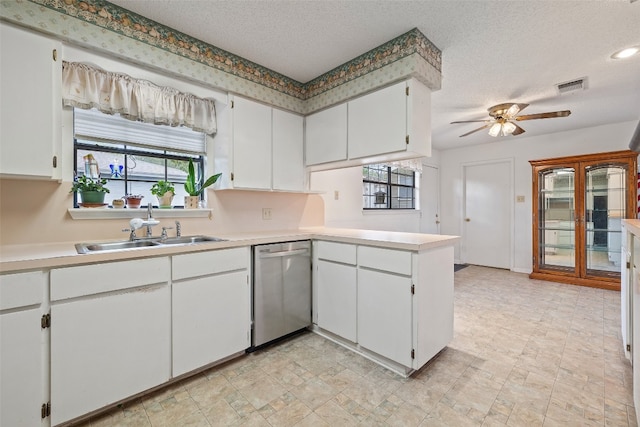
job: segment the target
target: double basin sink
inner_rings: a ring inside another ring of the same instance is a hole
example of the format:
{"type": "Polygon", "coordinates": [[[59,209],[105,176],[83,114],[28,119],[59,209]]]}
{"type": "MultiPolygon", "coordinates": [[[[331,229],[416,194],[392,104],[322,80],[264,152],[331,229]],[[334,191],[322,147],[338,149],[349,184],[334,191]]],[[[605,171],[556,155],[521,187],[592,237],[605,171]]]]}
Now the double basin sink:
{"type": "Polygon", "coordinates": [[[166,238],[159,237],[129,241],[110,242],[100,243],[79,243],[75,245],[76,249],[79,254],[83,254],[107,251],[115,251],[129,249],[149,247],[154,247],[172,245],[187,245],[201,243],[227,241],[224,239],[200,235],[194,236],[185,236],[166,238]]]}

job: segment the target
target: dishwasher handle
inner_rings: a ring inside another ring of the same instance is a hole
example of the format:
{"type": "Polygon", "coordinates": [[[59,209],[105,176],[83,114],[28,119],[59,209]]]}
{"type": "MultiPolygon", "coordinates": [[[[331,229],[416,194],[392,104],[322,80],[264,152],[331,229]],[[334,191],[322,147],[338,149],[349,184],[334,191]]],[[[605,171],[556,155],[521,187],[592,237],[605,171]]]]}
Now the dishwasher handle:
{"type": "Polygon", "coordinates": [[[293,256],[298,255],[309,254],[309,249],[305,248],[301,249],[289,250],[273,252],[268,252],[268,250],[261,252],[259,256],[261,259],[282,257],[293,256]]]}

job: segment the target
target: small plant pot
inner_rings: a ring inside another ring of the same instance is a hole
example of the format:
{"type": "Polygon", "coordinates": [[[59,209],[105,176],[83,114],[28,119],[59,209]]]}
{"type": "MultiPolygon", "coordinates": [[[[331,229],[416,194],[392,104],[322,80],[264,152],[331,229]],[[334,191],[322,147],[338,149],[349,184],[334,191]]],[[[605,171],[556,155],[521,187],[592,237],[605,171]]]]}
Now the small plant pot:
{"type": "Polygon", "coordinates": [[[200,197],[198,196],[185,196],[184,201],[185,210],[186,209],[195,209],[199,208],[200,197]]]}
{"type": "Polygon", "coordinates": [[[169,191],[170,192],[166,192],[163,196],[156,196],[158,200],[158,204],[159,208],[168,209],[172,208],[172,202],[174,195],[175,194],[169,191]]]}
{"type": "Polygon", "coordinates": [[[94,191],[84,191],[82,192],[78,192],[82,203],[87,204],[103,204],[105,197],[106,193],[102,192],[94,191]]]}
{"type": "Polygon", "coordinates": [[[125,196],[124,199],[128,208],[133,209],[139,208],[142,200],[143,196],[135,195],[137,196],[125,196]]]}

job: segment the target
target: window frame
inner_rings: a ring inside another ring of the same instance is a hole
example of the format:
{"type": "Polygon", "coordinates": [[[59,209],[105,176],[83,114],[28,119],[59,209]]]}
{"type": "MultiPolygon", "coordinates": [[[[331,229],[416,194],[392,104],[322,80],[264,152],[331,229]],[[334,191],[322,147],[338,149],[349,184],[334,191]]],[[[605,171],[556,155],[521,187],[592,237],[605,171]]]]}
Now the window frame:
{"type": "MultiPolygon", "coordinates": [[[[74,176],[79,176],[84,175],[84,171],[78,170],[78,150],[112,153],[123,155],[125,162],[123,170],[123,178],[117,180],[123,182],[126,189],[129,182],[147,183],[151,186],[160,179],[167,180],[168,172],[168,167],[167,160],[187,161],[191,159],[194,165],[196,176],[200,177],[204,176],[205,162],[205,156],[201,154],[180,154],[150,147],[148,151],[141,147],[123,142],[114,141],[111,143],[107,143],[96,141],[92,144],[80,141],[74,137],[73,154],[73,168],[74,176]],[[134,155],[158,158],[164,160],[164,177],[153,180],[137,179],[128,178],[128,170],[126,166],[127,156],[134,155]],[[113,145],[121,145],[125,148],[110,146],[113,145]]],[[[73,208],[79,208],[78,195],[74,192],[73,201],[73,208]]],[[[100,177],[108,180],[112,180],[111,175],[101,172],[100,177]]],[[[173,209],[184,209],[184,205],[173,206],[173,209]]],[[[204,192],[199,196],[200,200],[204,200],[204,192]]],[[[182,182],[174,182],[174,184],[182,184],[182,182]]],[[[86,142],[91,139],[85,138],[86,142]]],[[[152,207],[158,208],[157,204],[152,207]]]]}
{"type": "MultiPolygon", "coordinates": [[[[386,187],[386,196],[385,207],[362,207],[363,211],[371,212],[380,211],[417,211],[416,202],[416,191],[418,187],[416,185],[416,172],[412,170],[412,179],[413,185],[409,185],[392,182],[392,165],[383,163],[378,163],[374,165],[380,165],[386,167],[387,181],[385,182],[366,179],[363,174],[362,183],[365,184],[370,184],[384,186],[386,187]],[[412,192],[411,203],[413,207],[392,207],[392,190],[394,187],[401,188],[410,188],[412,192]]],[[[363,170],[373,165],[372,164],[362,166],[363,170]]],[[[371,197],[373,196],[364,194],[364,187],[362,197],[371,197]]],[[[406,176],[406,174],[401,174],[406,176]]]]}

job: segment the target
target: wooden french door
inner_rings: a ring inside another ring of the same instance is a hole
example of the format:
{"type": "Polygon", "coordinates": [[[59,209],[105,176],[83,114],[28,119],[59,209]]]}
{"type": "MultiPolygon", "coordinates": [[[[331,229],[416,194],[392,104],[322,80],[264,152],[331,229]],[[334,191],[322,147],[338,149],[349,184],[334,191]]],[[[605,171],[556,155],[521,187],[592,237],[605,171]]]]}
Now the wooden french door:
{"type": "Polygon", "coordinates": [[[533,176],[533,270],[531,278],[620,290],[621,254],[621,218],[635,218],[636,206],[636,187],[637,153],[630,151],[615,152],[531,161],[533,176]]]}

